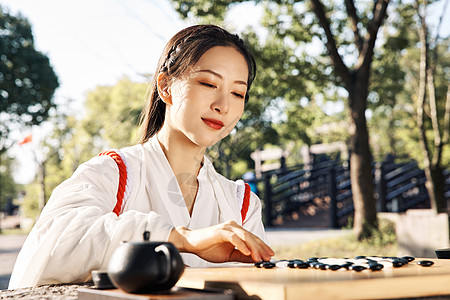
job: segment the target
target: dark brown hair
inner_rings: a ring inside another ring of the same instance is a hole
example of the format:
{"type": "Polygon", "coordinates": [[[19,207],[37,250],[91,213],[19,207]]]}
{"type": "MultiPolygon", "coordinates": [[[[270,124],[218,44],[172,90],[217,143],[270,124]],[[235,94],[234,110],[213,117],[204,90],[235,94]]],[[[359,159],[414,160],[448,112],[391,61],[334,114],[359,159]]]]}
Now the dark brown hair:
{"type": "Polygon", "coordinates": [[[139,133],[139,143],[144,143],[147,141],[160,130],[164,122],[166,105],[159,96],[157,86],[157,77],[159,73],[164,72],[171,78],[181,77],[188,68],[196,63],[206,51],[216,46],[228,46],[233,47],[242,54],[247,63],[249,72],[248,71],[247,90],[245,100],[248,101],[248,92],[255,77],[256,67],[254,58],[244,44],[243,40],[237,34],[232,34],[222,28],[215,25],[196,25],[184,29],[175,34],[167,44],[163,51],[152,79],[149,88],[149,96],[146,106],[141,114],[139,133]]]}

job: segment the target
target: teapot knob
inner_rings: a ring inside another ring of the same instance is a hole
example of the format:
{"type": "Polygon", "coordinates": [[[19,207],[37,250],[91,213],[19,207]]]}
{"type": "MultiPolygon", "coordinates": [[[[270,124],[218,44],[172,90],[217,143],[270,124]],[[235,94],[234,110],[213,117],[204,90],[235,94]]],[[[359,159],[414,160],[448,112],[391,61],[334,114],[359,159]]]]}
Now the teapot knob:
{"type": "Polygon", "coordinates": [[[148,231],[144,231],[143,236],[143,240],[145,241],[149,241],[150,239],[150,232],[148,231]]]}

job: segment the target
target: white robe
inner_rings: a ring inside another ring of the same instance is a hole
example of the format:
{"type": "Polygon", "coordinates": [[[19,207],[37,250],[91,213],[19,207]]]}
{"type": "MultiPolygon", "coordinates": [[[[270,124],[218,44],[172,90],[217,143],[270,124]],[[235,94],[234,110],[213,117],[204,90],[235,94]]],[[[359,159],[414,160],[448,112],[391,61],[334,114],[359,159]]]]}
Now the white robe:
{"type": "MultiPolygon", "coordinates": [[[[55,283],[83,282],[89,280],[91,270],[106,270],[110,257],[121,241],[142,241],[144,231],[150,231],[150,241],[167,241],[171,230],[177,226],[184,226],[190,229],[197,229],[219,224],[232,219],[266,242],[261,216],[261,201],[255,194],[251,193],[248,212],[243,224],[240,213],[244,192],[244,181],[230,181],[216,172],[208,159],[203,157],[204,162],[197,178],[199,186],[191,217],[190,216],[177,181],[166,157],[155,135],[147,143],[125,148],[118,151],[127,165],[128,179],[127,196],[123,204],[121,213],[118,217],[112,210],[115,206],[119,180],[118,166],[110,156],[98,156],[81,165],[70,178],[59,185],[53,192],[39,219],[28,236],[18,256],[9,285],[9,289],[55,283]]],[[[185,264],[194,267],[215,266],[193,254],[181,253],[185,264]]]]}

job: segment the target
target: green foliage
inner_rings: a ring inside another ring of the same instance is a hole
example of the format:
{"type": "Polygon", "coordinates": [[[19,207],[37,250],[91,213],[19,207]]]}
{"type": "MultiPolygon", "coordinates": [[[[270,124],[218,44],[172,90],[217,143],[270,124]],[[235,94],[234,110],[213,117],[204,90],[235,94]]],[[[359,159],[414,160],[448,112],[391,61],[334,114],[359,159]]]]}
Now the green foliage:
{"type": "MultiPolygon", "coordinates": [[[[419,133],[416,122],[416,101],[419,78],[418,70],[419,66],[418,29],[417,12],[411,3],[397,3],[392,15],[388,19],[389,30],[380,42],[382,42],[373,65],[371,85],[368,106],[373,113],[368,123],[371,134],[371,143],[374,150],[374,155],[377,160],[381,160],[388,154],[394,154],[399,157],[408,157],[418,161],[423,169],[423,156],[422,149],[419,145],[419,133]]],[[[443,129],[446,93],[449,80],[449,50],[450,42],[447,38],[438,41],[435,45],[437,54],[430,62],[436,65],[436,71],[434,75],[436,87],[437,110],[441,133],[443,129]]],[[[434,150],[434,140],[430,119],[426,118],[425,123],[430,149],[434,150]]],[[[448,145],[443,147],[442,165],[447,169],[450,165],[450,149],[448,145]]],[[[430,116],[430,108],[426,106],[426,115],[430,116]]]]}
{"type": "Polygon", "coordinates": [[[56,106],[52,98],[55,90],[59,85],[57,77],[49,61],[48,57],[35,49],[31,26],[28,20],[19,15],[17,16],[10,15],[5,9],[0,6],[0,115],[1,119],[0,126],[0,151],[5,151],[13,142],[8,140],[9,130],[14,126],[26,126],[37,125],[48,119],[50,110],[56,106]]]}
{"type": "Polygon", "coordinates": [[[139,121],[139,117],[144,105],[147,88],[147,83],[135,83],[126,78],[122,78],[115,86],[100,86],[89,93],[86,102],[86,106],[87,112],[82,121],[82,127],[89,135],[100,138],[108,142],[108,147],[119,148],[127,146],[137,141],[137,128],[139,121]]]}
{"type": "MultiPolygon", "coordinates": [[[[374,151],[374,156],[379,160],[390,153],[400,157],[409,157],[417,161],[423,169],[423,156],[422,149],[419,145],[419,133],[416,121],[416,108],[417,88],[419,84],[419,60],[417,11],[409,4],[403,4],[399,3],[396,8],[395,14],[391,16],[389,26],[389,34],[384,39],[373,68],[371,86],[372,91],[369,97],[369,107],[373,113],[369,123],[374,151]]],[[[442,135],[444,124],[444,118],[446,94],[449,80],[450,57],[449,53],[450,39],[446,38],[438,41],[435,49],[437,54],[430,62],[437,66],[434,76],[436,87],[436,93],[438,120],[442,135]]],[[[434,139],[430,117],[425,117],[425,124],[430,150],[435,152],[434,139]]],[[[442,157],[442,164],[444,168],[450,168],[450,148],[448,144],[443,148],[442,157]]],[[[426,106],[426,116],[430,116],[430,107],[426,106]]]]}
{"type": "Polygon", "coordinates": [[[25,235],[29,233],[29,230],[24,230],[20,228],[13,228],[11,229],[2,229],[1,234],[2,235],[25,235]]]}
{"type": "Polygon", "coordinates": [[[44,156],[43,161],[45,169],[45,195],[49,197],[54,188],[64,180],[71,176],[76,167],[74,160],[74,156],[78,158],[84,154],[90,145],[72,145],[78,141],[74,137],[74,133],[76,124],[74,118],[58,112],[50,121],[53,127],[53,131],[44,139],[41,145],[41,150],[44,156]]]}
{"type": "Polygon", "coordinates": [[[14,159],[9,157],[6,153],[0,153],[0,211],[4,211],[5,205],[9,199],[14,199],[17,197],[18,187],[13,178],[12,177],[12,171],[14,163],[14,159]]]}
{"type": "Polygon", "coordinates": [[[29,218],[36,220],[40,213],[39,208],[39,196],[42,191],[40,190],[40,186],[35,180],[31,183],[26,185],[25,190],[25,194],[23,202],[21,206],[22,212],[24,217],[29,218]]]}
{"type": "MultiPolygon", "coordinates": [[[[182,0],[180,1],[171,1],[176,9],[180,14],[184,18],[201,17],[205,19],[212,19],[211,16],[213,16],[213,19],[219,18],[223,19],[227,9],[228,5],[234,1],[224,0],[209,1],[201,0],[182,0]]],[[[243,0],[238,2],[244,2],[243,0]]]]}

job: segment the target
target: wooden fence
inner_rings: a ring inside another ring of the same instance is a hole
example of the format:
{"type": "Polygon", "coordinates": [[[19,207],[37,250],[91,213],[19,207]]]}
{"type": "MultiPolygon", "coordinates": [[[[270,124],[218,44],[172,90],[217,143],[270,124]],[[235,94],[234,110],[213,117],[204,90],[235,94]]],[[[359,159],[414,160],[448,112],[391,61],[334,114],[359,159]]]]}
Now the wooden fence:
{"type": "MultiPolygon", "coordinates": [[[[337,161],[327,161],[311,165],[298,165],[284,168],[264,173],[258,186],[264,185],[260,195],[264,202],[263,213],[266,226],[274,226],[294,213],[322,203],[329,214],[329,228],[339,228],[347,224],[348,218],[353,216],[354,209],[352,195],[349,165],[348,161],[341,162],[337,161]]],[[[377,210],[381,212],[402,212],[415,207],[429,208],[429,199],[425,184],[426,180],[424,171],[419,168],[416,162],[410,161],[401,163],[389,162],[375,163],[373,167],[375,194],[377,202],[377,210]]],[[[446,169],[443,173],[446,179],[446,197],[450,200],[450,171],[446,169]]]]}

